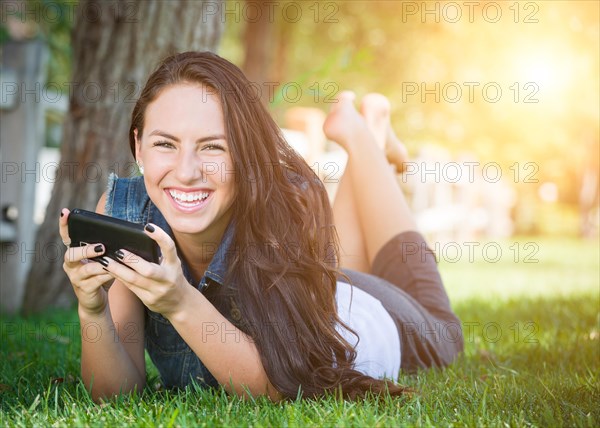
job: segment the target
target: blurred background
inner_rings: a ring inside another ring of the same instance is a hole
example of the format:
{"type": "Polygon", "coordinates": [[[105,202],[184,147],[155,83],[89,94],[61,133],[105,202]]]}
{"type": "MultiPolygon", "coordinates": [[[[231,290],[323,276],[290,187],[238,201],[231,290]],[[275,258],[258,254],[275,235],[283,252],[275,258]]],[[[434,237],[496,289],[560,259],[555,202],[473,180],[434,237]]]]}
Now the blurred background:
{"type": "Polygon", "coordinates": [[[2,46],[1,104],[2,218],[2,308],[11,312],[21,307],[33,311],[52,305],[69,305],[73,300],[60,268],[62,253],[56,232],[56,216],[45,216],[63,206],[93,209],[111,169],[121,176],[135,173],[127,143],[128,116],[148,74],[164,55],[182,50],[211,49],[240,66],[254,83],[250,91],[267,104],[290,141],[326,183],[332,197],[345,163],[344,152],[324,138],[320,127],[338,91],[352,88],[359,97],[369,92],[381,92],[392,100],[392,125],[409,150],[412,160],[398,180],[416,213],[421,228],[435,244],[546,237],[598,240],[600,151],[599,2],[593,1],[232,1],[142,2],[2,1],[0,35],[2,46]],[[40,291],[41,280],[57,284],[40,291]]]}

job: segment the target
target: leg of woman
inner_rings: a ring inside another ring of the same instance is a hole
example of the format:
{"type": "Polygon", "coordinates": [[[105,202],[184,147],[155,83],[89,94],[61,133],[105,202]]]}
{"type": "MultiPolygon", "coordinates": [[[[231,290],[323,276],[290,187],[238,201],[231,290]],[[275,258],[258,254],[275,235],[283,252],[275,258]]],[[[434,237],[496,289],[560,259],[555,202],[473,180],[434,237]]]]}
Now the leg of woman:
{"type": "Polygon", "coordinates": [[[366,122],[378,145],[384,152],[389,163],[394,166],[397,172],[401,172],[405,169],[408,158],[408,153],[406,148],[397,137],[391,125],[390,115],[391,107],[388,99],[383,95],[376,93],[369,93],[362,98],[360,106],[360,111],[366,122]]]}
{"type": "MultiPolygon", "coordinates": [[[[411,215],[403,194],[389,165],[384,152],[378,146],[376,140],[365,119],[353,106],[354,95],[349,92],[342,92],[337,103],[328,116],[324,126],[325,135],[343,146],[349,154],[344,180],[351,179],[349,183],[342,182],[340,186],[344,185],[341,201],[336,208],[338,214],[336,221],[344,216],[352,217],[351,212],[357,212],[356,218],[360,224],[366,250],[368,265],[371,266],[380,249],[393,237],[405,231],[415,230],[416,225],[411,215]],[[340,209],[350,207],[350,201],[340,206],[344,199],[351,200],[347,190],[352,190],[355,211],[349,210],[345,213],[340,209]]],[[[389,109],[381,114],[387,115],[385,120],[380,120],[381,123],[389,123],[389,109]]],[[[350,240],[346,237],[346,228],[341,223],[344,236],[339,239],[350,240]]]]}
{"type": "Polygon", "coordinates": [[[353,97],[352,93],[342,93],[339,102],[329,115],[324,127],[326,135],[344,146],[349,154],[348,165],[340,188],[338,208],[336,221],[347,219],[341,223],[340,241],[364,242],[367,252],[368,264],[376,276],[345,270],[352,283],[380,300],[397,324],[400,333],[402,362],[403,369],[410,371],[423,367],[447,365],[462,350],[463,344],[460,322],[452,311],[435,262],[435,257],[419,233],[413,232],[416,227],[400,188],[388,164],[388,159],[399,168],[406,158],[389,124],[389,104],[385,97],[375,94],[365,97],[361,106],[362,116],[352,106],[353,97]],[[385,155],[380,147],[383,137],[386,145],[385,155]],[[394,154],[390,156],[389,144],[394,154]]]}
{"type": "MultiPolygon", "coordinates": [[[[334,219],[340,242],[340,265],[344,268],[367,273],[372,269],[367,256],[366,245],[363,228],[359,216],[353,188],[352,179],[347,169],[342,176],[333,206],[334,219]]],[[[396,167],[396,171],[402,171],[408,156],[405,147],[400,143],[391,127],[389,113],[390,109],[389,102],[383,95],[372,93],[363,97],[360,108],[363,116],[378,146],[385,154],[389,162],[396,167]]]]}
{"type": "Polygon", "coordinates": [[[366,273],[370,272],[370,265],[368,261],[362,227],[358,216],[357,207],[354,198],[352,179],[348,173],[344,172],[339,185],[333,205],[334,220],[339,239],[340,251],[340,267],[366,273]]]}

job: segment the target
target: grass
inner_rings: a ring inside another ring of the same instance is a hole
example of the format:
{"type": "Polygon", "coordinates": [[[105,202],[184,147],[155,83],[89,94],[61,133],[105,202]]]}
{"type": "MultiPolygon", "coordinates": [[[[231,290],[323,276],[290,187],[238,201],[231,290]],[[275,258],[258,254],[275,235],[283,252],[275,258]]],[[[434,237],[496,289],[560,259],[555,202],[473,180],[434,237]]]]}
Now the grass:
{"type": "MultiPolygon", "coordinates": [[[[466,339],[466,353],[449,368],[422,372],[413,376],[402,376],[399,382],[417,389],[419,394],[403,400],[388,399],[345,402],[331,397],[315,401],[294,401],[274,405],[263,399],[244,401],[229,397],[219,391],[202,391],[192,387],[180,392],[156,391],[149,387],[139,395],[122,397],[101,405],[92,403],[78,378],[80,345],[77,318],[75,311],[50,311],[28,319],[4,316],[1,321],[0,378],[0,426],[192,426],[399,426],[598,426],[600,422],[600,389],[599,385],[600,351],[599,256],[598,243],[559,239],[537,240],[536,262],[526,264],[507,249],[516,242],[499,242],[506,251],[494,264],[476,251],[473,258],[440,257],[440,267],[456,311],[463,321],[466,339]]],[[[150,369],[150,386],[158,381],[156,370],[150,369]]],[[[517,241],[522,246],[534,240],[517,241]]]]}

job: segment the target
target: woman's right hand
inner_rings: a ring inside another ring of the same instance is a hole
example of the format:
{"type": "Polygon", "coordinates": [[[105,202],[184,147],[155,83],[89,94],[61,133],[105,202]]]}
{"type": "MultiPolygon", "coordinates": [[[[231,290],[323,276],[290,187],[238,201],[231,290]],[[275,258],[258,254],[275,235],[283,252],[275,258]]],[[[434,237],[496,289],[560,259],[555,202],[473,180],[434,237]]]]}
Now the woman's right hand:
{"type": "Polygon", "coordinates": [[[105,310],[108,303],[108,297],[107,292],[103,285],[114,279],[104,268],[102,264],[98,262],[89,261],[89,259],[103,255],[106,248],[101,244],[91,244],[79,247],[69,247],[71,240],[69,236],[67,222],[70,211],[63,207],[59,221],[59,230],[62,241],[67,247],[64,258],[63,268],[70,280],[79,303],[79,311],[85,311],[88,315],[96,315],[101,313],[105,310]]]}

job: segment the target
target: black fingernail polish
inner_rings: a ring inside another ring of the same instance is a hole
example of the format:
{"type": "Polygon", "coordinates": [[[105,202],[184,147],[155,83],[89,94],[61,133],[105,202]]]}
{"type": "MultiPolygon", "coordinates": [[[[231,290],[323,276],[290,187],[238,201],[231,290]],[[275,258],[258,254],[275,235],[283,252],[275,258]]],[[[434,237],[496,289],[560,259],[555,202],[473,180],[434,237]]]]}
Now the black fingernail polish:
{"type": "Polygon", "coordinates": [[[109,261],[104,257],[102,257],[97,259],[98,262],[105,267],[107,267],[109,263],[109,261]]]}
{"type": "Polygon", "coordinates": [[[99,244],[95,246],[94,249],[95,252],[99,253],[103,251],[103,246],[100,244],[99,244]]]}
{"type": "Polygon", "coordinates": [[[120,260],[122,260],[124,258],[124,254],[121,250],[117,250],[115,253],[115,256],[120,260]]]}
{"type": "Polygon", "coordinates": [[[153,227],[151,224],[146,224],[145,228],[147,231],[151,233],[155,231],[154,225],[153,227]]]}

